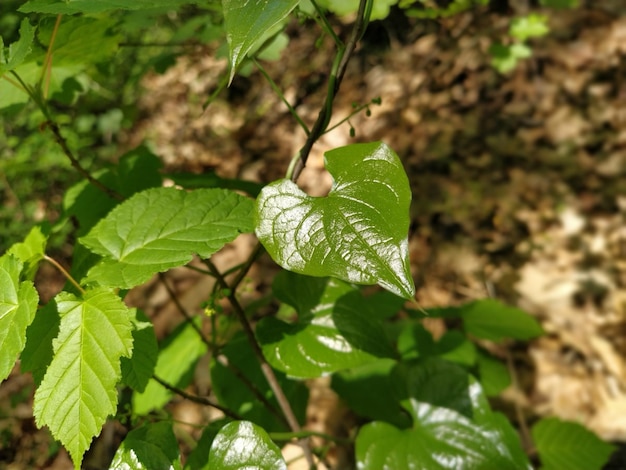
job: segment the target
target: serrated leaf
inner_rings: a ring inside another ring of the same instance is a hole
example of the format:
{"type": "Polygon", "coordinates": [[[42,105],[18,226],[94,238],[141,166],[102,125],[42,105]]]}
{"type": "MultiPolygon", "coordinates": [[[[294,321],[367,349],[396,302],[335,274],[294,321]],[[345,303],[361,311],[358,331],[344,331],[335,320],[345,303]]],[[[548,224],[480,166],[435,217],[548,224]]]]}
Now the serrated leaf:
{"type": "Polygon", "coordinates": [[[37,309],[38,295],[31,281],[20,281],[20,276],[23,266],[22,262],[13,255],[6,254],[0,258],[0,381],[4,380],[10,373],[18,357],[26,345],[26,330],[33,320],[37,309]]]}
{"type": "Polygon", "coordinates": [[[262,320],[257,326],[256,333],[266,358],[273,367],[295,378],[312,378],[371,362],[380,357],[390,357],[395,354],[383,332],[382,323],[373,319],[375,312],[371,311],[367,300],[350,285],[336,279],[307,277],[284,271],[278,274],[274,284],[274,293],[279,299],[291,304],[298,313],[298,321],[291,325],[271,317],[262,320]]]}
{"type": "MultiPolygon", "coordinates": [[[[21,23],[19,31],[20,36],[19,40],[9,46],[8,56],[4,60],[0,60],[0,76],[4,73],[14,69],[23,63],[25,59],[31,51],[34,39],[35,29],[30,23],[28,19],[24,18],[21,23]]],[[[0,40],[0,50],[2,50],[0,57],[4,59],[4,45],[1,37],[0,40]]]]}
{"type": "Polygon", "coordinates": [[[122,357],[121,362],[122,382],[138,392],[143,392],[154,372],[158,356],[158,346],[153,325],[142,312],[136,312],[136,316],[133,320],[134,327],[132,332],[133,342],[133,353],[130,358],[122,357]]]}
{"type": "Polygon", "coordinates": [[[35,383],[38,387],[41,382],[49,365],[53,358],[53,341],[58,336],[60,323],[60,316],[55,302],[50,302],[37,312],[33,321],[26,331],[26,345],[20,357],[21,361],[21,371],[31,371],[35,383]]]}
{"type": "MultiPolygon", "coordinates": [[[[231,368],[214,359],[211,363],[211,381],[213,385],[213,390],[221,405],[235,412],[242,418],[253,422],[272,432],[280,432],[289,430],[280,413],[278,403],[262,372],[257,359],[248,341],[242,334],[238,334],[229,341],[222,351],[231,368]],[[273,408],[273,411],[250,390],[250,384],[262,395],[273,408]]],[[[308,387],[301,382],[287,379],[282,372],[277,371],[275,374],[279,383],[292,407],[296,418],[300,423],[304,422],[308,397],[308,387]]]]}
{"type": "Polygon", "coordinates": [[[408,364],[400,364],[392,378],[396,395],[411,413],[414,420],[412,429],[401,430],[385,422],[373,422],[361,428],[356,440],[356,454],[358,468],[363,470],[384,468],[445,469],[489,470],[494,469],[531,469],[530,465],[522,450],[517,437],[506,420],[502,419],[501,415],[492,413],[479,385],[461,368],[435,358],[408,364]]]}
{"type": "MultiPolygon", "coordinates": [[[[170,384],[184,389],[191,381],[193,369],[199,358],[207,352],[207,347],[196,330],[200,323],[200,318],[193,319],[195,326],[187,322],[180,325],[170,334],[161,347],[153,374],[170,384]]],[[[132,399],[133,410],[135,414],[144,415],[155,409],[161,408],[169,401],[173,393],[151,378],[142,393],[134,392],[132,399]]]]}
{"type": "Polygon", "coordinates": [[[556,418],[543,418],[532,427],[531,433],[542,464],[542,470],[558,470],[562,469],[575,470],[599,470],[606,464],[610,456],[617,448],[601,440],[592,432],[578,423],[563,421],[556,418]]]}
{"type": "Polygon", "coordinates": [[[229,46],[229,57],[231,66],[230,75],[231,82],[237,70],[249,52],[259,45],[258,43],[267,39],[267,33],[281,23],[298,4],[300,0],[222,0],[224,19],[224,25],[229,46]]]}
{"type": "Polygon", "coordinates": [[[70,454],[76,469],[80,468],[82,458],[93,437],[99,433],[107,417],[116,412],[117,398],[116,385],[121,376],[120,357],[130,356],[132,349],[130,311],[113,292],[102,288],[86,291],[82,298],[61,291],[54,300],[61,318],[58,337],[53,342],[54,356],[34,397],[34,414],[38,426],[47,425],[55,439],[59,440],[70,454]]]}
{"type": "Polygon", "coordinates": [[[160,422],[145,425],[129,432],[117,450],[110,466],[110,470],[153,470],[157,469],[180,470],[182,466],[180,459],[178,443],[170,422],[160,422]]]}
{"type": "Polygon", "coordinates": [[[44,258],[47,239],[43,234],[40,227],[36,226],[31,229],[24,242],[17,243],[10,247],[7,252],[19,258],[24,265],[23,277],[30,280],[34,279],[38,267],[38,263],[44,258]]]}
{"type": "Polygon", "coordinates": [[[209,456],[209,462],[212,469],[219,470],[236,470],[245,469],[272,470],[286,470],[287,466],[279,449],[262,428],[249,421],[234,421],[224,426],[213,440],[209,456]]]}
{"type": "Polygon", "coordinates": [[[26,13],[37,13],[60,14],[72,15],[78,13],[100,13],[106,11],[118,9],[129,10],[135,10],[161,8],[170,8],[173,10],[178,9],[181,5],[198,3],[199,0],[134,0],[130,2],[126,0],[74,0],[70,1],[64,0],[29,0],[17,10],[26,13]]]}
{"type": "Polygon", "coordinates": [[[412,298],[415,290],[411,276],[408,255],[409,208],[411,193],[407,177],[398,156],[384,143],[353,144],[325,153],[327,171],[336,179],[327,197],[314,198],[307,195],[293,182],[283,179],[266,186],[258,198],[256,211],[257,235],[274,260],[285,269],[312,276],[330,276],[360,284],[379,284],[388,290],[404,298],[412,298]]]}
{"type": "Polygon", "coordinates": [[[89,271],[86,281],[123,288],[130,288],[145,282],[155,273],[188,263],[196,253],[206,259],[241,233],[252,231],[252,214],[253,204],[251,200],[228,190],[210,189],[187,192],[171,188],[154,188],[136,194],[115,208],[79,241],[95,253],[103,256],[103,260],[89,271]]]}

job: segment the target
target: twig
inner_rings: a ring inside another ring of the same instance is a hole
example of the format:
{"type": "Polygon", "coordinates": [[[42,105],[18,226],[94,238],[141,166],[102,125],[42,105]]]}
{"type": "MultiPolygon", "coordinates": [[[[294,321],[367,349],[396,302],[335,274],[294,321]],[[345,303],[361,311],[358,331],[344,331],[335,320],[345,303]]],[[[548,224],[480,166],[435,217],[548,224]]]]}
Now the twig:
{"type": "Polygon", "coordinates": [[[362,36],[365,27],[368,21],[366,17],[366,10],[369,10],[369,5],[372,0],[360,0],[359,6],[355,23],[348,41],[344,47],[340,46],[334,61],[329,80],[325,103],[321,110],[305,143],[300,151],[292,173],[289,177],[295,182],[297,180],[305,166],[309,155],[314,144],[325,131],[329,123],[332,112],[333,102],[345,74],[348,63],[358,41],[362,36]]]}
{"type": "MultiPolygon", "coordinates": [[[[273,370],[265,358],[243,309],[235,294],[215,265],[209,260],[203,260],[209,270],[213,273],[219,284],[222,288],[228,291],[228,298],[237,316],[256,357],[259,362],[261,370],[274,394],[275,397],[287,421],[290,428],[293,432],[301,432],[301,427],[297,420],[289,402],[276,377],[273,370]]],[[[312,454],[306,442],[300,442],[301,446],[305,454],[308,463],[310,467],[314,467],[314,462],[312,454]]]]}
{"type": "Polygon", "coordinates": [[[197,396],[199,395],[190,394],[179,388],[172,385],[155,375],[151,377],[165,388],[182,397],[188,400],[201,405],[208,406],[212,407],[221,411],[227,416],[233,419],[238,420],[242,419],[239,415],[232,411],[216,403],[205,397],[197,396]]]}

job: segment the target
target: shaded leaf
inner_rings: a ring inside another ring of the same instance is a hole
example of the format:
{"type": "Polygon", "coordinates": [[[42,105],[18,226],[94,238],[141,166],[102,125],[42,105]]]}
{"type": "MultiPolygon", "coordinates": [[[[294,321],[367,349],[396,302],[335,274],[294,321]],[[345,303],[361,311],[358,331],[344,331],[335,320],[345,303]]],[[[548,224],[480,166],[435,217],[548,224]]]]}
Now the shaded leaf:
{"type": "Polygon", "coordinates": [[[171,188],[153,188],[136,194],[115,208],[79,241],[95,253],[103,256],[103,260],[88,272],[87,281],[124,288],[131,288],[146,281],[154,274],[189,262],[195,252],[206,259],[241,233],[252,231],[252,212],[253,204],[251,200],[228,190],[210,189],[187,192],[171,188]]]}
{"type": "Polygon", "coordinates": [[[257,235],[274,260],[285,269],[312,276],[332,276],[347,281],[362,284],[379,284],[388,290],[404,298],[411,298],[415,293],[409,265],[407,240],[411,194],[407,177],[398,156],[383,143],[349,145],[326,153],[326,167],[335,179],[333,187],[327,197],[314,198],[307,195],[294,183],[286,179],[279,180],[265,187],[257,200],[257,235]]]}
{"type": "Polygon", "coordinates": [[[213,441],[222,427],[231,421],[230,417],[214,421],[213,421],[204,427],[202,434],[195,447],[189,454],[185,464],[185,470],[211,470],[214,468],[210,466],[209,457],[210,450],[213,441]]]}
{"type": "Polygon", "coordinates": [[[142,312],[136,312],[136,316],[133,320],[133,329],[132,334],[134,347],[132,356],[130,358],[122,357],[121,362],[122,382],[129,386],[138,392],[143,392],[154,372],[158,355],[158,346],[153,324],[149,320],[142,312]]]}
{"type": "Polygon", "coordinates": [[[297,5],[300,0],[222,0],[225,27],[229,49],[229,57],[231,66],[230,75],[231,82],[238,68],[249,53],[261,43],[268,38],[267,31],[274,31],[297,5]]]}
{"type": "Polygon", "coordinates": [[[27,328],[33,320],[37,309],[38,295],[31,281],[20,281],[20,276],[23,266],[22,262],[16,257],[10,254],[6,254],[0,258],[0,381],[4,380],[10,373],[16,361],[26,344],[26,334],[27,328]]]}
{"type": "Polygon", "coordinates": [[[275,277],[274,290],[277,297],[291,304],[298,313],[298,321],[291,325],[271,317],[265,319],[258,324],[256,333],[266,358],[273,367],[284,372],[290,376],[300,378],[311,378],[371,362],[378,357],[390,357],[394,355],[393,349],[386,338],[380,322],[375,320],[367,300],[356,290],[348,284],[334,279],[309,277],[283,271],[275,277]]]}
{"type": "Polygon", "coordinates": [[[53,341],[58,336],[60,323],[60,316],[55,302],[52,301],[37,312],[33,321],[26,331],[26,345],[21,355],[21,369],[23,372],[28,371],[32,372],[33,378],[36,385],[39,386],[54,355],[53,350],[53,341]]]}
{"type": "Polygon", "coordinates": [[[481,384],[487,396],[497,396],[511,384],[511,380],[508,369],[504,363],[496,358],[479,349],[477,357],[477,364],[478,372],[481,384]]]}
{"type": "Polygon", "coordinates": [[[127,435],[117,450],[110,466],[110,470],[153,470],[157,469],[180,470],[182,466],[180,459],[178,443],[172,429],[172,424],[168,422],[161,422],[147,424],[141,427],[131,430],[127,435]]]}
{"type": "MultiPolygon", "coordinates": [[[[190,323],[183,323],[172,332],[162,346],[160,350],[153,374],[170,384],[180,388],[185,388],[191,381],[193,370],[199,358],[207,352],[207,347],[196,330],[200,323],[200,318],[195,319],[196,328],[190,323]]],[[[173,393],[151,378],[142,393],[135,392],[132,398],[133,412],[139,415],[144,415],[155,409],[161,408],[169,401],[173,393]]]]}
{"type": "Polygon", "coordinates": [[[543,418],[532,427],[531,433],[541,461],[543,470],[558,470],[562,469],[575,470],[599,470],[606,464],[610,456],[616,448],[600,439],[592,432],[578,423],[563,421],[556,418],[543,418]]]}
{"type": "Polygon", "coordinates": [[[130,356],[132,349],[130,311],[113,292],[100,288],[86,292],[82,298],[63,292],[54,299],[61,318],[58,337],[53,341],[54,356],[35,395],[34,402],[34,414],[38,426],[47,425],[53,436],[61,442],[70,454],[76,468],[80,468],[82,458],[93,437],[99,433],[108,415],[115,413],[118,398],[115,386],[121,377],[120,358],[130,356]]]}
{"type": "Polygon", "coordinates": [[[27,18],[24,18],[21,23],[19,31],[20,36],[19,40],[9,46],[8,51],[8,55],[5,56],[4,49],[4,44],[2,39],[0,36],[0,76],[4,73],[14,69],[23,63],[25,59],[31,51],[35,33],[35,27],[32,26],[27,18]]]}
{"type": "Polygon", "coordinates": [[[234,421],[224,426],[213,440],[209,456],[209,462],[212,469],[223,470],[257,469],[262,470],[286,470],[287,467],[280,450],[261,427],[249,421],[234,421]]]}
{"type": "Polygon", "coordinates": [[[135,10],[161,8],[170,8],[173,10],[179,8],[181,5],[198,3],[198,0],[134,0],[130,2],[126,0],[74,0],[70,1],[62,0],[30,0],[20,7],[18,11],[29,13],[65,14],[70,15],[78,13],[100,13],[106,11],[118,9],[129,10],[135,10]]]}

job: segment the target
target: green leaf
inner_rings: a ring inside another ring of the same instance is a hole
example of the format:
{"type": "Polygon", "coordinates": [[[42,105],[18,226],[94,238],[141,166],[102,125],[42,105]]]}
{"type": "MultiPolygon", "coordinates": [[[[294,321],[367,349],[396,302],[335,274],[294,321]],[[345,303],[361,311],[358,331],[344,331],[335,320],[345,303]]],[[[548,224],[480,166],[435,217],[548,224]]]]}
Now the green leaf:
{"type": "Polygon", "coordinates": [[[21,23],[19,32],[20,36],[19,40],[9,46],[8,55],[5,59],[4,52],[4,44],[0,36],[0,76],[4,73],[14,69],[23,63],[26,57],[31,52],[34,39],[35,29],[30,23],[28,19],[24,18],[21,23]]]}
{"type": "Polygon", "coordinates": [[[189,173],[168,173],[167,177],[171,179],[177,184],[187,189],[210,188],[222,188],[242,191],[255,198],[257,197],[264,185],[256,182],[237,179],[222,178],[213,171],[208,171],[201,174],[189,173]]]}
{"type": "Polygon", "coordinates": [[[53,341],[58,336],[60,324],[60,316],[55,302],[50,302],[37,312],[33,321],[26,331],[26,345],[21,355],[21,371],[31,371],[34,381],[37,386],[41,383],[46,371],[54,356],[53,347],[53,341]]]}
{"type": "MultiPolygon", "coordinates": [[[[284,421],[276,415],[281,416],[277,401],[262,372],[257,359],[248,341],[242,334],[238,334],[229,341],[222,351],[230,368],[225,364],[214,359],[211,363],[211,381],[213,385],[213,390],[221,405],[233,411],[243,418],[253,422],[272,432],[280,432],[289,430],[284,421]],[[250,390],[249,384],[272,405],[274,413],[250,390]]],[[[301,382],[287,379],[283,373],[277,371],[275,374],[279,383],[292,407],[297,420],[302,424],[305,419],[305,415],[308,398],[308,387],[301,382]]]]}
{"type": "MultiPolygon", "coordinates": [[[[187,322],[180,325],[170,334],[160,350],[153,374],[170,384],[184,389],[191,381],[193,370],[197,362],[207,351],[207,347],[198,333],[196,329],[200,324],[200,318],[194,319],[195,326],[187,322]]],[[[132,398],[133,412],[139,415],[144,415],[155,409],[161,408],[169,401],[173,393],[151,378],[142,393],[135,392],[132,398]]]]}
{"type": "Polygon", "coordinates": [[[431,317],[446,318],[462,318],[466,332],[474,335],[479,338],[494,341],[500,341],[505,338],[510,338],[518,340],[528,340],[543,334],[543,330],[537,320],[523,310],[506,305],[494,299],[483,299],[460,306],[432,309],[428,309],[428,313],[431,317]]]}
{"type": "Polygon", "coordinates": [[[202,434],[195,447],[189,454],[185,464],[185,470],[212,470],[209,460],[209,455],[212,443],[215,438],[222,427],[232,421],[230,418],[224,418],[219,420],[210,422],[203,430],[202,434]]]}
{"type": "Polygon", "coordinates": [[[154,274],[189,262],[195,252],[206,259],[241,233],[252,231],[252,215],[253,204],[251,200],[228,190],[210,189],[187,192],[171,188],[152,188],[137,194],[115,208],[79,241],[95,253],[103,256],[103,260],[89,271],[86,281],[123,288],[131,288],[146,281],[154,274]]]}
{"type": "Polygon", "coordinates": [[[33,320],[37,309],[38,295],[31,280],[20,282],[20,274],[24,265],[19,259],[10,254],[6,254],[0,258],[0,381],[4,380],[10,373],[18,357],[26,345],[26,330],[33,320]]]}
{"type": "Polygon", "coordinates": [[[347,281],[362,284],[379,284],[388,290],[404,298],[412,298],[415,289],[411,276],[408,255],[409,208],[411,193],[407,177],[398,156],[383,143],[349,145],[326,153],[326,167],[335,179],[332,189],[327,197],[314,198],[307,195],[293,182],[283,179],[266,186],[257,200],[257,235],[274,260],[285,269],[312,276],[332,276],[347,281]]]}
{"type": "Polygon", "coordinates": [[[531,469],[517,437],[508,423],[501,415],[492,413],[479,385],[461,367],[433,358],[427,360],[398,366],[392,378],[396,394],[414,418],[412,429],[401,430],[390,424],[378,421],[363,426],[356,438],[356,456],[359,469],[401,468],[430,469],[470,469],[474,470],[509,469],[531,469]]]}
{"type": "Polygon", "coordinates": [[[392,357],[394,352],[385,335],[380,322],[372,318],[375,312],[371,311],[367,300],[356,290],[348,284],[334,279],[309,277],[283,271],[276,276],[274,290],[276,297],[290,304],[297,310],[299,319],[296,323],[289,324],[271,317],[266,318],[257,325],[256,333],[266,358],[273,367],[295,378],[313,378],[340,370],[358,366],[374,360],[379,357],[392,357]]]}
{"type": "Polygon", "coordinates": [[[531,14],[527,16],[515,18],[512,20],[509,32],[511,36],[521,42],[523,42],[532,37],[538,37],[546,35],[549,32],[548,19],[545,15],[535,14],[531,14]]]}
{"type": "Polygon", "coordinates": [[[12,254],[18,258],[24,264],[23,271],[23,277],[30,280],[33,280],[37,270],[39,262],[44,258],[47,239],[43,234],[40,227],[34,226],[31,230],[23,242],[17,243],[10,247],[7,253],[12,254]]]}
{"type": "Polygon", "coordinates": [[[269,2],[265,0],[222,0],[224,19],[224,25],[229,46],[229,57],[231,66],[230,75],[231,82],[238,68],[249,53],[262,42],[268,38],[267,33],[275,30],[298,4],[300,0],[273,0],[269,2]]]}
{"type": "Polygon", "coordinates": [[[53,342],[54,356],[34,397],[34,414],[38,426],[47,425],[55,439],[59,440],[69,452],[76,468],[80,468],[83,455],[88,448],[93,437],[99,433],[108,415],[115,413],[118,398],[115,386],[121,377],[120,358],[130,356],[132,350],[131,315],[128,309],[112,291],[99,288],[85,292],[82,298],[63,292],[56,296],[55,301],[61,318],[58,337],[53,342]]]}
{"type": "Polygon", "coordinates": [[[136,316],[133,320],[133,324],[134,328],[132,334],[134,347],[132,356],[129,358],[123,357],[121,360],[122,382],[129,386],[138,392],[143,392],[152,376],[156,365],[158,354],[158,346],[153,325],[145,315],[141,312],[136,312],[136,316]]]}
{"type": "Polygon", "coordinates": [[[398,338],[398,350],[405,360],[421,357],[438,356],[449,361],[470,366],[476,362],[476,352],[474,344],[461,332],[454,330],[446,332],[438,341],[435,341],[431,333],[426,330],[422,324],[411,322],[402,329],[398,338]]]}
{"type": "Polygon", "coordinates": [[[399,428],[408,428],[412,422],[409,415],[394,397],[394,390],[392,384],[392,370],[397,362],[389,359],[381,359],[356,368],[338,372],[332,376],[332,388],[352,410],[360,416],[376,420],[384,421],[399,428]]]}
{"type": "Polygon", "coordinates": [[[135,429],[129,432],[117,450],[110,466],[110,470],[144,470],[165,469],[178,470],[182,469],[177,439],[173,432],[171,423],[167,422],[151,423],[135,429]]]}
{"type": "Polygon", "coordinates": [[[611,454],[615,451],[616,447],[601,440],[592,432],[578,423],[563,421],[556,418],[543,418],[532,427],[531,433],[544,470],[558,470],[562,469],[575,470],[599,470],[606,464],[611,454]]]}
{"type": "Polygon", "coordinates": [[[507,367],[503,362],[483,351],[479,349],[477,357],[477,364],[480,381],[486,395],[491,397],[498,395],[511,384],[511,379],[507,367]]]}
{"type": "Polygon", "coordinates": [[[279,449],[261,427],[249,421],[234,421],[224,426],[213,440],[209,456],[209,462],[212,469],[219,470],[236,470],[245,469],[272,470],[286,470],[287,466],[279,449]]]}
{"type": "Polygon", "coordinates": [[[199,0],[134,0],[130,2],[126,0],[73,0],[69,1],[65,0],[29,0],[17,10],[26,13],[37,13],[60,14],[72,15],[78,13],[100,13],[106,11],[118,9],[129,10],[136,10],[160,8],[170,8],[174,10],[178,9],[181,5],[198,3],[199,0]]]}
{"type": "MultiPolygon", "coordinates": [[[[340,1],[334,0],[318,0],[319,5],[329,10],[338,15],[342,16],[357,13],[359,5],[359,0],[344,0],[340,1]]],[[[385,19],[389,14],[391,6],[397,4],[399,0],[373,0],[373,4],[370,21],[385,19]]]]}
{"type": "Polygon", "coordinates": [[[501,73],[506,73],[512,70],[516,67],[519,60],[531,57],[532,55],[532,49],[525,44],[516,43],[509,45],[505,45],[496,43],[489,47],[489,52],[492,57],[491,64],[495,68],[501,73]]]}

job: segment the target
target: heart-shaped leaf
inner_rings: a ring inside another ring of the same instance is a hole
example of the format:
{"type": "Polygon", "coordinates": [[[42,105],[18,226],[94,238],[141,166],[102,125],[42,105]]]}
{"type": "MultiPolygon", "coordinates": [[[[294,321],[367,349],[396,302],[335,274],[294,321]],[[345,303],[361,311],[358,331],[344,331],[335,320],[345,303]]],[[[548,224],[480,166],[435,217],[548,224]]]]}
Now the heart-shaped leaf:
{"type": "Polygon", "coordinates": [[[326,152],[326,167],[335,179],[333,187],[327,197],[314,198],[307,195],[292,181],[283,179],[266,186],[257,200],[257,235],[274,260],[285,269],[312,276],[331,276],[359,284],[378,284],[401,297],[410,298],[415,294],[409,266],[407,238],[411,193],[407,177],[398,157],[385,143],[356,144],[326,152]]]}

